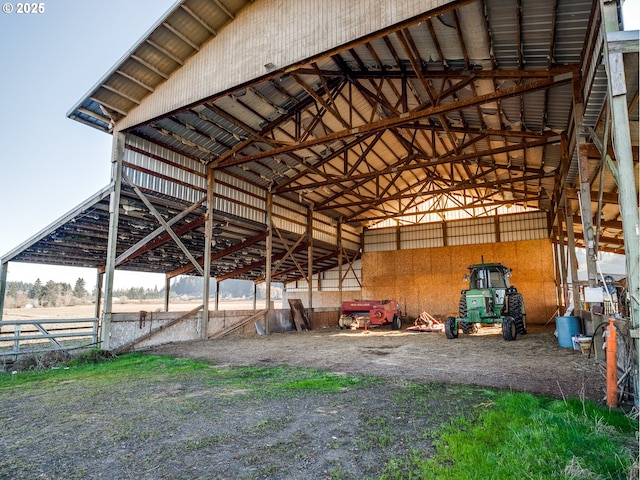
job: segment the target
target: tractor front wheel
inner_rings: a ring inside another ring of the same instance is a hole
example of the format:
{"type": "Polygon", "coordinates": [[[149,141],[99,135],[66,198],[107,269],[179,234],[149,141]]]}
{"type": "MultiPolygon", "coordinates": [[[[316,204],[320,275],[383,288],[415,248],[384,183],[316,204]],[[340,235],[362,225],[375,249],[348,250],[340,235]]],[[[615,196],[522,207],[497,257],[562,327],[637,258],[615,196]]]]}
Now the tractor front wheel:
{"type": "Polygon", "coordinates": [[[461,322],[461,327],[464,334],[470,334],[477,333],[479,329],[477,324],[476,323],[466,322],[461,322]]]}
{"type": "Polygon", "coordinates": [[[458,329],[456,323],[456,318],[454,317],[448,317],[445,322],[445,334],[447,339],[453,339],[458,338],[458,329]]]}
{"type": "Polygon", "coordinates": [[[402,321],[401,317],[398,315],[394,315],[391,324],[392,330],[397,330],[401,329],[402,321]]]}
{"type": "Polygon", "coordinates": [[[502,329],[503,337],[505,341],[515,341],[517,336],[517,330],[515,321],[511,316],[507,316],[503,318],[502,325],[502,329]]]}

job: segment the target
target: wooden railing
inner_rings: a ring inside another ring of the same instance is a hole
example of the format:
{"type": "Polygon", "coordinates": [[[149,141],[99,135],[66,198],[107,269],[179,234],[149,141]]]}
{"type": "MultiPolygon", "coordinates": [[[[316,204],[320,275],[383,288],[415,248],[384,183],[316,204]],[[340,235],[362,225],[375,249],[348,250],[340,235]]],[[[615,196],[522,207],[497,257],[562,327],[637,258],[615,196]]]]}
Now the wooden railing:
{"type": "Polygon", "coordinates": [[[60,350],[66,350],[83,346],[98,345],[98,318],[83,318],[81,319],[44,319],[0,321],[0,357],[13,356],[60,350]]]}

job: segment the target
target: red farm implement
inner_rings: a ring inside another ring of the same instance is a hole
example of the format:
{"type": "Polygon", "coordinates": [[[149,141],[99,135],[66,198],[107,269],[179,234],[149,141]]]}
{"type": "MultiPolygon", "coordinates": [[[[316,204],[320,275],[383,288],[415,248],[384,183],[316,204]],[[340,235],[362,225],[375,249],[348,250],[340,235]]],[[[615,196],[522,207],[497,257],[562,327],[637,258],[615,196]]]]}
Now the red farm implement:
{"type": "Polygon", "coordinates": [[[377,326],[391,324],[394,330],[400,329],[402,322],[400,312],[400,308],[396,300],[360,300],[358,301],[344,301],[342,304],[342,313],[339,322],[340,328],[350,328],[355,330],[360,327],[367,328],[371,326],[377,326]]]}

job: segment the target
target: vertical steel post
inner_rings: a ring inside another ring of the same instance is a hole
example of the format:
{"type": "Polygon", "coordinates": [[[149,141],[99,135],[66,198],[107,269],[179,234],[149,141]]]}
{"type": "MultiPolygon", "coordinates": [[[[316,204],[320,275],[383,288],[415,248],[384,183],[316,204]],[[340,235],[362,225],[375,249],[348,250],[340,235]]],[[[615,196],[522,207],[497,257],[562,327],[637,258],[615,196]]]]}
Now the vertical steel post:
{"type": "MultiPolygon", "coordinates": [[[[206,339],[209,320],[210,283],[211,267],[211,253],[213,238],[213,224],[215,193],[214,195],[215,183],[215,171],[211,168],[207,168],[207,208],[205,226],[205,243],[203,255],[203,308],[200,329],[200,335],[202,339],[206,339]]],[[[217,298],[217,290],[216,292],[216,300],[217,298]]]]}
{"type": "Polygon", "coordinates": [[[222,282],[216,281],[215,284],[216,284],[214,300],[214,309],[216,312],[219,311],[220,288],[220,283],[222,282]]]}
{"type": "Polygon", "coordinates": [[[110,217],[106,264],[105,263],[104,300],[101,324],[101,349],[110,351],[111,322],[112,314],[113,292],[115,269],[119,218],[120,196],[121,196],[123,160],[125,143],[125,134],[121,132],[115,132],[113,136],[112,159],[112,174],[113,190],[110,197],[109,211],[110,217]]]}

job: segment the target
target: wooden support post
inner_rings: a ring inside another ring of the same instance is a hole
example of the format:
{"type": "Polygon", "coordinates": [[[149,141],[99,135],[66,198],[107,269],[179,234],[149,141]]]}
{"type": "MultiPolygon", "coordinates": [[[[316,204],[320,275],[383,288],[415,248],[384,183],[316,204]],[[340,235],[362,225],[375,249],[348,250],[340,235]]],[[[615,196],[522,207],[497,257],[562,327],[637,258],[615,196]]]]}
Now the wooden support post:
{"type": "Polygon", "coordinates": [[[211,168],[207,168],[207,209],[205,227],[205,241],[203,263],[203,308],[200,327],[200,335],[202,339],[207,339],[207,329],[209,321],[210,282],[211,274],[211,251],[213,239],[213,224],[215,193],[214,195],[215,183],[215,171],[211,168]]]}
{"type": "Polygon", "coordinates": [[[125,142],[125,134],[121,132],[115,132],[113,136],[112,159],[112,181],[114,186],[110,197],[109,212],[110,218],[107,251],[107,256],[105,264],[104,297],[103,311],[101,322],[101,349],[106,350],[110,350],[111,321],[112,314],[113,292],[116,258],[117,241],[118,233],[120,200],[122,184],[123,165],[123,161],[125,142]]]}
{"type": "Polygon", "coordinates": [[[171,278],[167,275],[165,278],[165,285],[164,306],[164,311],[167,312],[169,311],[170,297],[170,292],[171,278]]]}
{"type": "Polygon", "coordinates": [[[221,281],[219,283],[216,279],[216,284],[214,300],[214,309],[216,312],[219,311],[220,288],[221,281]]]}
{"type": "Polygon", "coordinates": [[[257,310],[257,284],[258,283],[254,282],[253,287],[253,309],[254,311],[257,310]]]}
{"type": "Polygon", "coordinates": [[[339,304],[340,312],[342,315],[343,291],[343,272],[342,267],[343,259],[342,257],[343,253],[342,246],[342,218],[340,218],[338,222],[337,229],[337,236],[338,258],[338,269],[339,279],[338,283],[339,293],[339,304]]]}
{"type": "Polygon", "coordinates": [[[589,176],[587,152],[588,154],[587,134],[586,130],[583,126],[584,108],[582,93],[580,89],[580,77],[576,74],[573,81],[574,103],[573,107],[574,113],[574,123],[576,131],[579,176],[580,184],[579,197],[580,213],[586,250],[586,261],[589,287],[595,287],[597,283],[597,272],[595,242],[593,224],[593,217],[591,203],[591,186],[589,176]]]}
{"type": "Polygon", "coordinates": [[[443,246],[448,246],[448,235],[447,224],[444,220],[442,223],[442,232],[443,246]]]}
{"type": "Polygon", "coordinates": [[[0,263],[0,321],[2,321],[3,316],[4,304],[6,292],[7,274],[8,266],[8,262],[3,262],[5,263],[0,263]]]}
{"type": "Polygon", "coordinates": [[[564,216],[562,208],[557,208],[557,222],[558,228],[557,230],[559,262],[559,272],[561,283],[562,306],[566,309],[568,305],[568,280],[565,245],[565,238],[563,226],[564,216]]]}
{"type": "MultiPolygon", "coordinates": [[[[633,32],[619,32],[618,11],[618,1],[608,0],[600,0],[600,7],[602,15],[602,26],[605,39],[604,46],[604,62],[608,78],[608,92],[612,118],[613,145],[619,174],[619,194],[624,240],[628,285],[631,302],[631,321],[633,328],[637,329],[640,325],[640,247],[638,197],[635,182],[637,178],[633,160],[627,101],[626,84],[622,48],[616,48],[616,38],[633,32]]],[[[631,46],[631,51],[638,53],[638,33],[635,32],[633,41],[624,43],[631,46]]]]}
{"type": "Polygon", "coordinates": [[[272,193],[269,191],[266,198],[267,207],[266,218],[267,230],[265,260],[266,264],[265,279],[265,300],[266,304],[265,325],[265,334],[268,335],[270,334],[269,320],[271,312],[271,288],[272,266],[272,233],[273,228],[272,223],[272,212],[273,202],[272,193]]]}
{"type": "Polygon", "coordinates": [[[308,252],[307,270],[308,290],[308,306],[309,310],[308,317],[309,325],[312,326],[313,310],[313,204],[308,208],[307,219],[307,230],[308,252]]]}
{"type": "Polygon", "coordinates": [[[573,216],[570,207],[567,206],[566,210],[566,219],[568,243],[568,252],[570,261],[571,279],[573,302],[574,309],[573,314],[578,317],[582,309],[582,304],[580,296],[580,289],[578,281],[578,274],[577,259],[575,251],[575,242],[573,226],[573,216]]]}
{"type": "Polygon", "coordinates": [[[104,277],[104,273],[99,270],[98,269],[96,277],[96,292],[95,305],[94,314],[96,318],[99,318],[101,310],[100,310],[102,299],[103,283],[104,277]]]}
{"type": "Polygon", "coordinates": [[[556,302],[558,310],[562,305],[562,293],[560,273],[559,254],[560,247],[556,228],[554,229],[554,233],[552,236],[552,243],[554,263],[554,278],[556,289],[556,302]]]}

